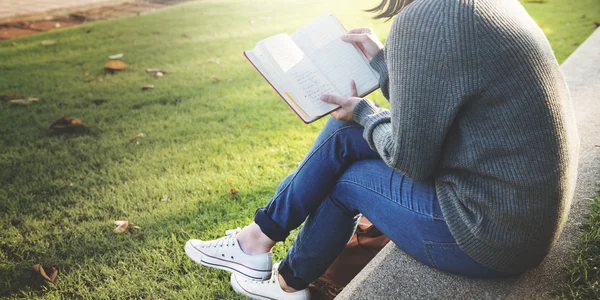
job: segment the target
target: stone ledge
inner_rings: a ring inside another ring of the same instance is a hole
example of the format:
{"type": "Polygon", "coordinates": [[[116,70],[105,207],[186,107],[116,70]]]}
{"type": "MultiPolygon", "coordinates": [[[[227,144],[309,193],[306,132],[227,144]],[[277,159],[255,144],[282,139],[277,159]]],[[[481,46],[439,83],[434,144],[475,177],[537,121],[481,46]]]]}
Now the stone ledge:
{"type": "Polygon", "coordinates": [[[569,87],[574,107],[581,144],[577,184],[572,206],[567,224],[557,244],[540,266],[518,277],[492,280],[468,278],[441,272],[416,261],[397,248],[393,243],[388,244],[354,279],[336,299],[548,299],[563,279],[563,270],[570,262],[571,254],[577,245],[581,224],[585,222],[585,216],[589,211],[591,202],[596,194],[600,175],[600,149],[595,147],[600,141],[600,29],[597,29],[561,66],[569,87]]]}

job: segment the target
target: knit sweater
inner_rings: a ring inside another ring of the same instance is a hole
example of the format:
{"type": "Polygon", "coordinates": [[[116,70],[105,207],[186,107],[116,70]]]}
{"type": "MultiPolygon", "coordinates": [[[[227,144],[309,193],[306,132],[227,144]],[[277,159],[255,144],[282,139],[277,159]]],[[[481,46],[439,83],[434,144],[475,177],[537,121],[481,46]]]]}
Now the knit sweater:
{"type": "Polygon", "coordinates": [[[373,58],[371,64],[380,74],[380,88],[390,103],[390,110],[379,107],[367,99],[361,100],[354,109],[354,120],[364,126],[364,137],[390,167],[415,180],[433,179],[441,209],[450,231],[461,249],[480,264],[499,271],[515,273],[524,271],[539,264],[556,241],[567,219],[575,186],[579,144],[569,92],[552,50],[542,31],[516,0],[416,0],[401,11],[394,21],[384,49],[373,58]]]}

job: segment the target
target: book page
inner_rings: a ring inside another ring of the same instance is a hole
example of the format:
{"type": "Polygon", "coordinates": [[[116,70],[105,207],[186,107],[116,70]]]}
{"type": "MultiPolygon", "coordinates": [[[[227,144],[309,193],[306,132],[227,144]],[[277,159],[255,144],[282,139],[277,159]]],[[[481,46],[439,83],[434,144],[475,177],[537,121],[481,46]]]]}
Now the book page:
{"type": "Polygon", "coordinates": [[[370,66],[366,58],[355,45],[342,41],[340,36],[347,32],[335,16],[324,15],[293,33],[291,37],[298,46],[328,79],[340,94],[346,97],[351,97],[350,81],[354,79],[357,84],[357,90],[359,95],[363,95],[372,90],[378,86],[378,74],[370,66]]]}
{"type": "Polygon", "coordinates": [[[246,56],[254,66],[275,90],[298,115],[302,119],[306,122],[310,122],[313,118],[307,114],[304,110],[300,108],[298,104],[292,101],[286,96],[284,91],[291,90],[287,87],[286,82],[270,65],[265,65],[263,62],[267,60],[262,52],[259,48],[255,48],[251,50],[245,51],[246,56]]]}
{"type": "Polygon", "coordinates": [[[323,94],[330,94],[339,95],[336,89],[303,52],[293,41],[287,34],[280,34],[261,41],[257,47],[266,54],[264,56],[270,63],[272,67],[277,68],[282,75],[290,80],[290,91],[284,91],[284,94],[304,110],[304,112],[313,118],[325,114],[338,106],[321,101],[319,97],[323,94]]]}

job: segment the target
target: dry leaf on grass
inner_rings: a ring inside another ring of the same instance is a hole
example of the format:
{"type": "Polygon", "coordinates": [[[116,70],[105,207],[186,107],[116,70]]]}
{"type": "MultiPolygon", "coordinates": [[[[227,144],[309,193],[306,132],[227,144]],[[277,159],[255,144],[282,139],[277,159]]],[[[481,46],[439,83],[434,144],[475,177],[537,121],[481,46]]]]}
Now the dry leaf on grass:
{"type": "Polygon", "coordinates": [[[126,231],[129,226],[129,222],[125,220],[118,220],[120,221],[115,221],[114,224],[118,226],[112,231],[115,233],[122,233],[126,231]]]}
{"type": "Polygon", "coordinates": [[[51,130],[53,128],[76,127],[88,127],[81,119],[77,118],[68,117],[64,117],[53,122],[50,126],[51,130]]]}
{"type": "Polygon", "coordinates": [[[232,188],[229,190],[229,194],[231,195],[235,195],[239,194],[239,191],[235,190],[237,189],[232,188]]]}
{"type": "Polygon", "coordinates": [[[27,105],[34,104],[39,102],[39,99],[37,98],[30,98],[26,99],[20,99],[10,100],[10,103],[18,105],[27,105]]]}
{"type": "Polygon", "coordinates": [[[154,88],[154,85],[145,85],[142,87],[142,91],[145,91],[150,90],[154,88]]]}
{"type": "Polygon", "coordinates": [[[128,68],[128,65],[122,61],[118,60],[111,60],[105,65],[105,69],[113,71],[124,70],[128,68]]]}
{"type": "Polygon", "coordinates": [[[23,95],[15,93],[8,93],[10,94],[6,94],[0,95],[0,101],[5,101],[17,99],[23,99],[24,97],[23,95]]]}
{"type": "Polygon", "coordinates": [[[139,139],[145,137],[144,133],[140,133],[138,134],[132,138],[131,137],[130,142],[137,144],[139,144],[139,139]]]}
{"type": "Polygon", "coordinates": [[[214,75],[212,75],[211,78],[217,82],[220,82],[224,80],[214,75]]]}
{"type": "Polygon", "coordinates": [[[109,59],[114,60],[116,60],[121,58],[125,55],[122,53],[118,53],[120,54],[116,54],[109,56],[109,59]]]}
{"type": "Polygon", "coordinates": [[[56,40],[43,40],[42,42],[41,40],[41,45],[46,46],[54,45],[58,43],[58,41],[56,40]]]}
{"type": "Polygon", "coordinates": [[[160,199],[162,200],[160,201],[168,201],[169,199],[169,198],[167,194],[162,194],[160,199]]]}
{"type": "Polygon", "coordinates": [[[55,283],[57,278],[58,272],[56,268],[52,266],[47,266],[45,267],[40,264],[34,264],[32,267],[33,270],[38,273],[44,278],[49,281],[53,283],[55,283]]]}

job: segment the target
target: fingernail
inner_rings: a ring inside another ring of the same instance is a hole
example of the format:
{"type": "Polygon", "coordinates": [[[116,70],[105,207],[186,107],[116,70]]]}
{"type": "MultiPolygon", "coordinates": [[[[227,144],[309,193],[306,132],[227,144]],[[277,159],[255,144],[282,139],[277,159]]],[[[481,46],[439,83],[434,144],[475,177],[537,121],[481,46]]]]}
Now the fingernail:
{"type": "Polygon", "coordinates": [[[327,100],[327,97],[325,95],[321,95],[320,98],[320,100],[324,100],[323,101],[327,100]]]}

